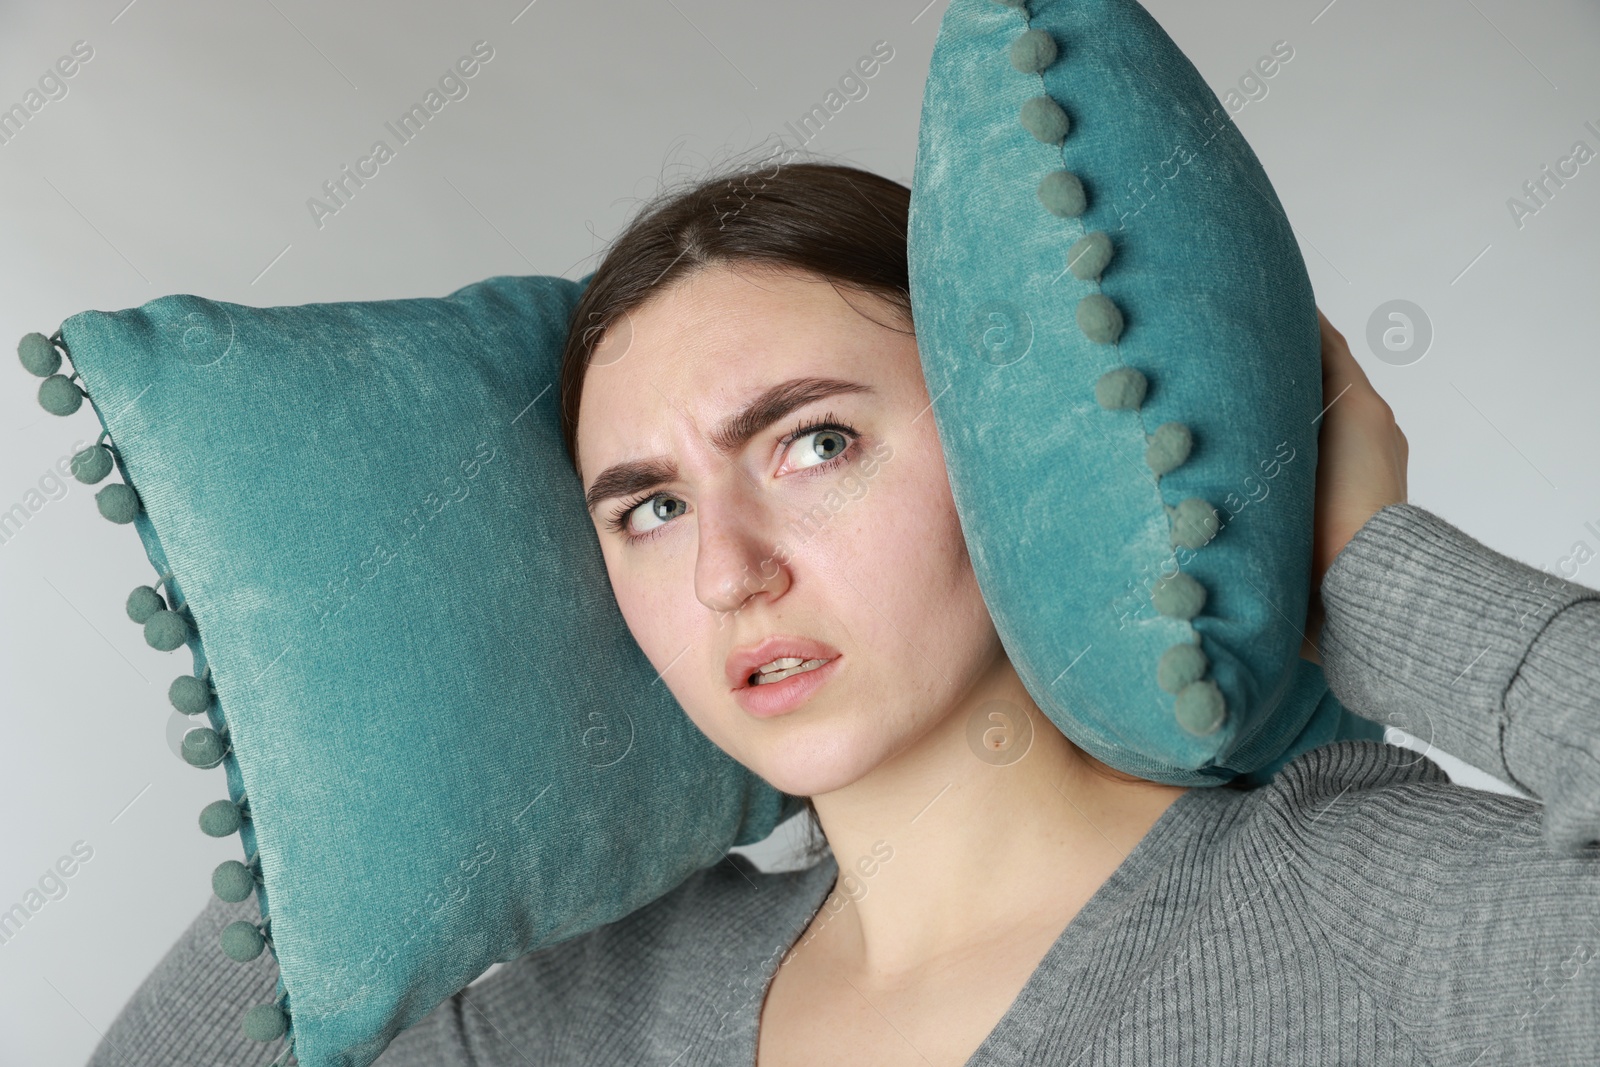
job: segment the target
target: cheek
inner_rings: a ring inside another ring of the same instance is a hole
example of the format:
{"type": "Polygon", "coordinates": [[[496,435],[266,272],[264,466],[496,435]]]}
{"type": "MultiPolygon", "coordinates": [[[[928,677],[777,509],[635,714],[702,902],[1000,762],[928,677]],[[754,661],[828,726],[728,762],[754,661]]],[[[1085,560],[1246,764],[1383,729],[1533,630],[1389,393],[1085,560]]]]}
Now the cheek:
{"type": "MultiPolygon", "coordinates": [[[[702,675],[709,654],[704,646],[715,639],[715,618],[694,595],[692,571],[679,575],[676,564],[666,560],[672,568],[667,574],[635,574],[618,561],[609,547],[606,551],[608,574],[618,608],[631,635],[663,683],[686,711],[703,705],[713,683],[702,675]]],[[[665,560],[657,551],[656,562],[665,560]]]]}
{"type": "Polygon", "coordinates": [[[811,572],[834,575],[832,596],[850,621],[850,628],[880,650],[908,645],[902,650],[925,667],[924,655],[934,658],[954,652],[980,629],[992,628],[974,576],[936,437],[931,434],[908,441],[879,463],[871,478],[863,477],[864,490],[844,507],[831,537],[802,551],[811,572]]]}
{"type": "Polygon", "coordinates": [[[656,621],[662,606],[656,593],[656,584],[635,573],[629,565],[627,553],[607,536],[602,536],[601,545],[610,590],[626,625],[637,643],[658,671],[662,664],[656,661],[660,652],[656,621]]]}
{"type": "Polygon", "coordinates": [[[920,627],[964,624],[972,619],[975,606],[982,606],[955,506],[941,471],[920,471],[895,496],[884,521],[893,524],[884,537],[881,566],[896,578],[896,586],[883,591],[913,612],[911,621],[920,627]]]}
{"type": "Polygon", "coordinates": [[[877,476],[868,485],[868,495],[877,494],[876,506],[870,509],[885,561],[900,571],[920,574],[923,584],[946,585],[960,580],[970,567],[938,440],[928,419],[926,431],[906,443],[880,465],[877,476]]]}
{"type": "Polygon", "coordinates": [[[681,650],[681,642],[669,648],[674,633],[683,633],[682,627],[672,619],[673,600],[662,594],[659,585],[613,576],[612,587],[620,612],[632,636],[658,673],[664,670],[681,650]]]}

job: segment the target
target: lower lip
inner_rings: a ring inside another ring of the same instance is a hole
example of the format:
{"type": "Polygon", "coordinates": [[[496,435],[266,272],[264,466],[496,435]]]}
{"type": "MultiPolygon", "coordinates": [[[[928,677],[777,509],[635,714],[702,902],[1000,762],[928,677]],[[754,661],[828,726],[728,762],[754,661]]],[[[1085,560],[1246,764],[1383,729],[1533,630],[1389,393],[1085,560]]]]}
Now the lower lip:
{"type": "Polygon", "coordinates": [[[774,717],[792,710],[803,703],[830,678],[842,657],[836,656],[822,666],[787,678],[780,682],[739,688],[733,691],[735,698],[746,712],[756,717],[774,717]]]}

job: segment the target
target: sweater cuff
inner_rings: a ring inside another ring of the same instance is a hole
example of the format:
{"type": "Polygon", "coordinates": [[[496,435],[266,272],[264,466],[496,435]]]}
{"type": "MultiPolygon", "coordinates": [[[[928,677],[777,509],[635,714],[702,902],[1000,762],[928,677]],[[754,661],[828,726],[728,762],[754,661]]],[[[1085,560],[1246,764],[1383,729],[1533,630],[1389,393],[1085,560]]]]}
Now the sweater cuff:
{"type": "Polygon", "coordinates": [[[1506,706],[1509,723],[1503,738],[1505,760],[1546,804],[1543,829],[1550,847],[1569,854],[1600,846],[1600,706],[1600,598],[1573,601],[1552,618],[1534,642],[1507,691],[1506,706]]]}
{"type": "Polygon", "coordinates": [[[1329,566],[1320,589],[1325,615],[1320,642],[1325,678],[1338,699],[1357,714],[1403,730],[1542,799],[1553,782],[1545,758],[1551,744],[1574,745],[1595,732],[1563,719],[1564,709],[1585,694],[1571,691],[1563,701],[1548,700],[1548,691],[1571,683],[1560,670],[1593,655],[1572,657],[1562,645],[1537,658],[1528,683],[1508,702],[1508,689],[1550,621],[1577,601],[1600,600],[1600,593],[1499,554],[1422,506],[1401,503],[1388,505],[1367,521],[1329,566]]]}

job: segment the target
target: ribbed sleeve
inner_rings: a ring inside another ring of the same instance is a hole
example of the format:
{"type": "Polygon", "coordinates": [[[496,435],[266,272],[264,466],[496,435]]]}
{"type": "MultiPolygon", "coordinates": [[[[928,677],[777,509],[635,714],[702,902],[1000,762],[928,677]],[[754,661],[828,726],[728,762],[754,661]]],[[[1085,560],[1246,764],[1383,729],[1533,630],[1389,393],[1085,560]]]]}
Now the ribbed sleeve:
{"type": "Polygon", "coordinates": [[[1570,582],[1499,554],[1433,513],[1413,504],[1394,504],[1373,515],[1334,560],[1320,588],[1326,615],[1320,643],[1325,677],[1336,696],[1355,712],[1400,729],[1519,787],[1546,804],[1545,833],[1553,848],[1569,852],[1600,835],[1600,768],[1594,755],[1600,728],[1600,591],[1570,582]]]}

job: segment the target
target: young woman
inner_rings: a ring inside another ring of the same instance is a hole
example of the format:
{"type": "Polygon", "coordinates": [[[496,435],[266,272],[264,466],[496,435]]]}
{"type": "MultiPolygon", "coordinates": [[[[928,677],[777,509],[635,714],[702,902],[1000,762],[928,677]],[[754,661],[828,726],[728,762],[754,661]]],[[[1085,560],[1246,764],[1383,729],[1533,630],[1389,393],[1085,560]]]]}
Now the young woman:
{"type": "MultiPolygon", "coordinates": [[[[626,919],[516,961],[452,998],[390,1044],[378,1067],[526,1064],[812,1064],[1589,1063],[1600,1045],[1600,825],[1600,779],[1592,752],[1600,723],[1600,595],[1498,555],[1406,499],[1406,440],[1337,332],[1323,319],[1325,417],[1320,439],[1313,607],[1304,645],[1346,705],[1511,779],[1545,803],[1456,787],[1434,763],[1398,746],[1348,741],[1305,752],[1260,789],[1173,787],[1120,774],[1079,750],[1039,712],[1007,658],[977,585],[955,512],[909,315],[905,186],[850,167],[795,163],[750,191],[750,172],[719,177],[652,205],[614,244],[577,308],[561,385],[564,425],[617,601],[635,639],[699,729],[773,786],[806,797],[830,853],[806,870],[768,875],[732,855],[626,919]],[[1021,758],[1001,764],[969,745],[969,725],[1000,707],[1032,721],[1034,738],[1021,758]]],[[[172,1064],[202,1046],[206,1063],[256,1063],[264,1050],[236,1032],[243,1008],[271,996],[274,967],[243,968],[214,950],[216,931],[256,905],[212,902],[122,1012],[91,1065],[172,1064]]]]}

